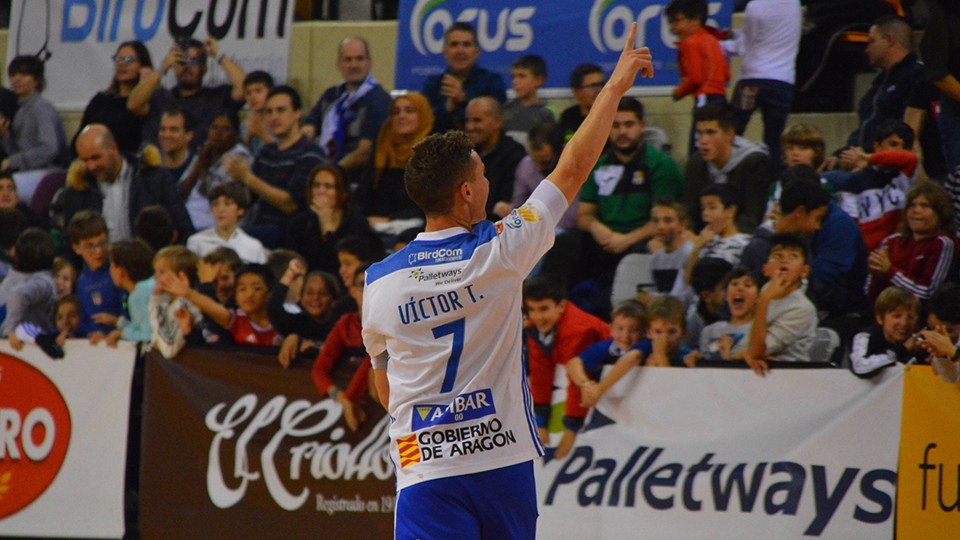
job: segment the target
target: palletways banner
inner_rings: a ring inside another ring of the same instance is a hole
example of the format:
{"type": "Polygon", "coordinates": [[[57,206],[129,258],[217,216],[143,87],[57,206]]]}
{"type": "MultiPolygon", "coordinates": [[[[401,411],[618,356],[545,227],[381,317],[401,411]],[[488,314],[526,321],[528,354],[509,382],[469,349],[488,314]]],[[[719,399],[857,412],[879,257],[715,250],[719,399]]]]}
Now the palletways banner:
{"type": "Polygon", "coordinates": [[[124,533],[124,480],[131,384],[136,355],[133,345],[121,342],[116,349],[92,346],[85,340],[70,340],[64,345],[65,359],[53,360],[32,343],[15,352],[4,338],[0,343],[0,537],[121,537],[124,533]]]}
{"type": "Polygon", "coordinates": [[[145,538],[391,538],[395,497],[394,469],[389,457],[388,418],[381,407],[368,398],[364,406],[366,418],[356,433],[346,428],[341,406],[331,399],[321,399],[311,381],[309,360],[284,370],[272,355],[243,351],[187,350],[171,361],[152,353],[146,362],[141,479],[141,532],[145,538]]]}
{"type": "Polygon", "coordinates": [[[588,422],[593,428],[578,436],[573,450],[563,461],[550,460],[537,470],[540,511],[538,538],[617,539],[623,538],[668,539],[819,538],[846,539],[892,538],[903,374],[898,366],[867,382],[842,369],[774,370],[764,379],[747,370],[659,368],[638,368],[614,386],[588,422]]]}

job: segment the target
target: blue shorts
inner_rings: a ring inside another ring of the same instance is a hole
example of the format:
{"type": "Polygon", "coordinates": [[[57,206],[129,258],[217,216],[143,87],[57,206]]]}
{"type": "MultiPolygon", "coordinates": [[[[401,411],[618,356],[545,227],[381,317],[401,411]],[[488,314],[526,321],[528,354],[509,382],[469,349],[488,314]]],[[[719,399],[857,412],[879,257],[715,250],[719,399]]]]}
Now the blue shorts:
{"type": "Polygon", "coordinates": [[[419,483],[401,490],[398,496],[395,519],[395,538],[399,540],[482,540],[535,539],[538,513],[533,460],[515,465],[468,475],[443,478],[419,483]]]}

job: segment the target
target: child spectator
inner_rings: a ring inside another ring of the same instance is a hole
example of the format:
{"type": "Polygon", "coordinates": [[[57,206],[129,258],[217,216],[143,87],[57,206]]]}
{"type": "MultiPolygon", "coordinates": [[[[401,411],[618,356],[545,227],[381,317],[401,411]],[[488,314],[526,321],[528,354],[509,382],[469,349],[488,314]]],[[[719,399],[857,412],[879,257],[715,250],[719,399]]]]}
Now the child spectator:
{"type": "MultiPolygon", "coordinates": [[[[80,304],[78,298],[73,293],[57,299],[54,310],[54,319],[55,331],[40,327],[30,323],[23,323],[17,326],[15,330],[16,339],[21,343],[35,343],[45,354],[54,359],[60,359],[64,357],[64,352],[63,348],[67,339],[74,336],[80,324],[80,304]]],[[[14,343],[13,347],[19,350],[18,344],[14,343]]]]}
{"type": "MultiPolygon", "coordinates": [[[[342,405],[346,424],[354,432],[366,417],[359,404],[369,388],[369,378],[370,362],[362,342],[360,310],[342,315],[334,326],[316,358],[311,373],[315,385],[320,394],[336,401],[342,405]],[[348,387],[342,392],[334,382],[333,371],[348,370],[352,372],[352,378],[348,387]]],[[[364,272],[369,265],[361,265],[358,269],[349,289],[349,293],[358,306],[362,306],[362,299],[365,279],[364,272]]]]}
{"type": "Polygon", "coordinates": [[[285,337],[280,356],[281,365],[288,367],[291,361],[306,350],[318,348],[326,339],[339,315],[338,304],[341,295],[341,291],[335,277],[329,273],[316,271],[307,273],[306,268],[300,259],[292,259],[280,279],[271,292],[268,304],[268,314],[272,323],[279,333],[285,337]],[[302,280],[302,286],[300,295],[295,305],[289,307],[286,302],[291,284],[302,280]]]}
{"type": "Polygon", "coordinates": [[[835,170],[823,173],[843,210],[858,222],[865,244],[869,250],[875,249],[883,238],[895,231],[903,213],[903,200],[914,181],[919,158],[908,148],[912,148],[914,136],[910,127],[898,120],[888,120],[881,123],[876,130],[877,136],[873,154],[860,154],[862,160],[851,171],[835,170]]]}
{"type": "Polygon", "coordinates": [[[720,258],[705,258],[699,260],[691,269],[690,285],[696,297],[696,303],[688,308],[685,325],[686,335],[684,345],[691,349],[698,347],[700,334],[705,327],[720,320],[725,298],[725,278],[734,266],[720,258]]]}
{"type": "Polygon", "coordinates": [[[111,279],[107,251],[108,246],[106,222],[100,214],[89,210],[83,210],[76,213],[70,221],[67,230],[73,250],[83,259],[83,267],[77,279],[77,294],[81,303],[81,325],[79,333],[81,337],[93,337],[94,333],[107,334],[116,326],[116,322],[122,311],[121,295],[111,279]]]}
{"type": "Polygon", "coordinates": [[[379,236],[372,234],[365,234],[348,235],[339,241],[336,246],[339,265],[338,272],[343,284],[351,284],[358,267],[364,264],[370,264],[380,261],[384,255],[383,243],[379,236]]]}
{"type": "Polygon", "coordinates": [[[759,278],[744,266],[734,268],[726,278],[726,302],[730,312],[730,319],[715,322],[705,327],[701,332],[699,338],[699,348],[683,360],[692,368],[698,360],[716,361],[729,360],[746,350],[748,343],[747,336],[753,323],[760,286],[759,278]]]}
{"type": "Polygon", "coordinates": [[[56,289],[57,298],[62,298],[73,293],[77,278],[76,269],[70,261],[62,257],[55,257],[51,272],[53,276],[56,289]]]}
{"type": "Polygon", "coordinates": [[[705,226],[694,241],[694,249],[686,265],[686,275],[690,278],[694,266],[700,258],[720,258],[733,265],[739,264],[741,253],[751,239],[751,235],[740,233],[736,223],[736,218],[739,205],[737,194],[733,189],[724,184],[710,184],[701,191],[700,198],[701,215],[705,226]]]}
{"type": "MultiPolygon", "coordinates": [[[[112,244],[109,252],[111,277],[116,287],[127,292],[127,314],[120,317],[117,324],[117,329],[108,334],[105,339],[108,346],[115,348],[118,340],[142,342],[150,342],[153,333],[150,321],[149,305],[155,285],[152,266],[154,255],[152,248],[141,240],[135,239],[122,241],[112,244]]],[[[93,344],[98,343],[91,338],[93,344]]]]}
{"type": "Polygon", "coordinates": [[[49,228],[48,220],[43,216],[37,214],[24,202],[20,201],[15,181],[12,175],[8,172],[0,172],[0,209],[15,209],[23,214],[27,219],[27,225],[31,227],[37,227],[45,230],[49,228]]]}
{"type": "Polygon", "coordinates": [[[53,327],[53,316],[56,299],[56,289],[50,272],[55,254],[55,245],[47,232],[37,228],[27,228],[18,237],[14,245],[13,268],[10,274],[0,285],[0,305],[5,305],[6,313],[0,325],[0,335],[8,337],[13,348],[18,350],[23,346],[14,331],[20,324],[30,324],[45,330],[53,327]]]}
{"type": "Polygon", "coordinates": [[[806,165],[818,170],[822,167],[825,158],[826,144],[823,134],[815,125],[798,122],[787,128],[780,137],[780,143],[783,153],[783,159],[787,168],[796,165],[806,165]]]}
{"type": "Polygon", "coordinates": [[[958,245],[955,237],[951,232],[953,228],[952,206],[947,190],[932,181],[920,181],[906,195],[906,212],[900,222],[900,231],[883,239],[878,249],[870,253],[868,260],[867,295],[875,299],[882,290],[891,285],[905,289],[922,300],[930,298],[935,290],[947,279],[957,254],[958,245]]]}
{"type": "Polygon", "coordinates": [[[850,357],[850,370],[860,378],[869,378],[875,376],[883,369],[899,362],[904,364],[912,357],[910,350],[915,346],[915,340],[912,336],[920,315],[921,307],[919,299],[907,291],[896,287],[887,287],[878,296],[874,306],[875,324],[854,336],[850,357]]]}
{"type": "Polygon", "coordinates": [[[684,323],[685,309],[682,302],[670,296],[660,296],[652,300],[647,311],[648,319],[646,338],[639,341],[625,354],[615,361],[610,371],[598,382],[589,381],[581,388],[582,398],[581,406],[593,407],[606,392],[633,368],[645,362],[647,366],[662,367],[672,365],[683,365],[683,359],[690,353],[689,349],[681,345],[684,335],[684,323]]]}
{"type": "MultiPolygon", "coordinates": [[[[525,331],[525,339],[528,356],[530,384],[540,439],[546,445],[549,441],[549,420],[551,415],[553,387],[558,366],[566,366],[569,360],[594,343],[610,337],[610,329],[606,323],[566,300],[564,287],[546,276],[538,275],[525,281],[523,288],[523,301],[525,313],[529,323],[525,331]]],[[[586,413],[580,406],[580,394],[578,386],[568,377],[564,436],[561,442],[565,454],[572,446],[574,436],[586,413]]]]}
{"type": "Polygon", "coordinates": [[[259,70],[248,73],[243,80],[244,98],[250,113],[246,121],[240,126],[240,133],[243,143],[256,155],[263,146],[275,140],[267,125],[265,106],[269,91],[274,87],[274,81],[271,75],[264,71],[259,70]]]}
{"type": "Polygon", "coordinates": [[[250,192],[241,184],[231,182],[217,185],[209,192],[209,203],[214,222],[212,227],[196,233],[187,240],[187,248],[202,257],[218,247],[228,247],[234,250],[244,263],[265,263],[268,253],[259,240],[247,234],[239,227],[240,219],[244,214],[250,203],[250,192]]]}
{"type": "MultiPolygon", "coordinates": [[[[653,252],[650,263],[654,289],[644,288],[643,293],[653,292],[660,294],[668,294],[680,298],[690,297],[684,276],[686,264],[694,248],[694,244],[687,237],[687,226],[688,222],[686,208],[681,202],[673,199],[657,199],[651,211],[651,221],[654,227],[653,239],[647,247],[653,252]]],[[[640,293],[639,287],[643,285],[639,283],[637,293],[640,293]]]]}
{"type": "Polygon", "coordinates": [[[927,304],[928,311],[927,322],[927,327],[919,332],[918,346],[926,352],[935,371],[945,382],[954,383],[960,378],[960,365],[958,361],[960,357],[960,286],[951,283],[946,285],[936,292],[927,304]]]}
{"type": "MultiPolygon", "coordinates": [[[[730,78],[730,70],[719,44],[718,33],[714,28],[705,26],[708,13],[707,0],[671,0],[664,10],[672,33],[677,37],[677,64],[681,81],[671,94],[675,102],[690,94],[694,99],[694,111],[710,103],[726,104],[726,84],[730,78]]],[[[692,154],[696,150],[694,125],[691,129],[688,153],[692,154]]]]}
{"type": "Polygon", "coordinates": [[[182,297],[177,297],[164,285],[169,282],[184,282],[191,285],[196,284],[198,280],[197,272],[198,260],[197,255],[182,246],[169,246],[158,251],[153,260],[155,287],[149,303],[149,312],[152,331],[152,344],[166,358],[174,358],[189,341],[199,343],[204,339],[192,330],[199,328],[204,318],[197,307],[182,297]]]}
{"type": "Polygon", "coordinates": [[[572,391],[599,380],[603,365],[612,364],[639,342],[646,330],[646,308],[637,300],[628,300],[615,307],[611,313],[610,338],[594,343],[569,361],[566,366],[569,381],[566,413],[563,420],[564,432],[555,454],[556,459],[563,459],[572,448],[576,435],[583,425],[587,410],[580,406],[579,392],[572,391]],[[571,401],[575,396],[577,401],[571,401]]]}
{"type": "Polygon", "coordinates": [[[507,101],[503,106],[501,111],[503,120],[502,130],[521,144],[526,145],[528,133],[536,127],[544,123],[553,123],[555,119],[555,114],[548,104],[538,96],[538,90],[543,84],[547,76],[547,68],[546,63],[542,57],[535,55],[524,55],[514,61],[511,67],[511,76],[512,86],[516,97],[507,101]]]}
{"type": "Polygon", "coordinates": [[[230,305],[235,295],[236,280],[235,276],[236,272],[243,264],[236,252],[227,247],[220,247],[211,251],[200,259],[198,269],[198,275],[201,291],[224,305],[230,305]]]}
{"type": "MultiPolygon", "coordinates": [[[[788,168],[798,165],[805,165],[819,172],[824,162],[826,145],[823,135],[816,126],[800,122],[788,127],[780,137],[780,143],[783,153],[784,166],[788,168]]],[[[770,196],[764,218],[775,220],[779,213],[779,201],[782,190],[782,181],[778,179],[771,183],[769,192],[770,196]]],[[[770,224],[768,228],[772,229],[774,225],[770,224]]]]}
{"type": "Polygon", "coordinates": [[[144,208],[137,214],[134,223],[136,237],[144,241],[155,251],[174,244],[179,240],[179,233],[168,210],[160,205],[152,205],[144,208]]]}
{"type": "Polygon", "coordinates": [[[763,376],[769,371],[768,358],[780,361],[810,361],[808,354],[818,324],[816,308],[802,291],[802,281],[810,272],[805,245],[800,237],[789,234],[778,234],[772,238],[772,247],[763,274],[770,280],[761,290],[749,338],[749,347],[742,357],[757,374],[763,376]]]}
{"type": "Polygon", "coordinates": [[[282,339],[270,323],[267,311],[267,301],[273,278],[268,268],[260,264],[249,264],[240,268],[236,276],[237,283],[235,299],[237,308],[229,309],[191,287],[191,282],[182,275],[166,274],[157,278],[163,289],[178,298],[183,298],[196,306],[216,323],[230,332],[236,344],[244,346],[280,346],[282,339]]]}
{"type": "Polygon", "coordinates": [[[72,294],[68,294],[58,299],[55,306],[55,315],[54,320],[56,329],[58,333],[56,337],[56,343],[61,349],[64,345],[67,338],[73,337],[79,328],[80,324],[80,303],[78,297],[72,294]]]}

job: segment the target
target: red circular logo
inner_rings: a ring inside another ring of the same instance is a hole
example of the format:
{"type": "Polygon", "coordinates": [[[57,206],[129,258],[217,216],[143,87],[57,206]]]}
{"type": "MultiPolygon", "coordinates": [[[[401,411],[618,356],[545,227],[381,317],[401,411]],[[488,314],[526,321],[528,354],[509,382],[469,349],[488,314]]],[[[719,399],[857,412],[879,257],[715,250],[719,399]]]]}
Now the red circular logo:
{"type": "Polygon", "coordinates": [[[43,373],[28,363],[8,354],[0,353],[0,519],[13,515],[33,502],[49,487],[63,465],[71,435],[71,419],[66,403],[55,384],[43,373]]]}

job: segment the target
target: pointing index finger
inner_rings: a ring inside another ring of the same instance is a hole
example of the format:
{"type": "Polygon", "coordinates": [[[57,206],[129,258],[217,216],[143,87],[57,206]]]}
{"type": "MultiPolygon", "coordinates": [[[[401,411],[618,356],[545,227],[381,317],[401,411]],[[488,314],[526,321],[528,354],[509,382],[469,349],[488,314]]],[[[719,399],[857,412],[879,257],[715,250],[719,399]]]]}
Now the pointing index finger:
{"type": "Polygon", "coordinates": [[[635,20],[631,25],[626,42],[624,48],[624,52],[629,52],[633,50],[636,42],[637,24],[635,20]]]}

